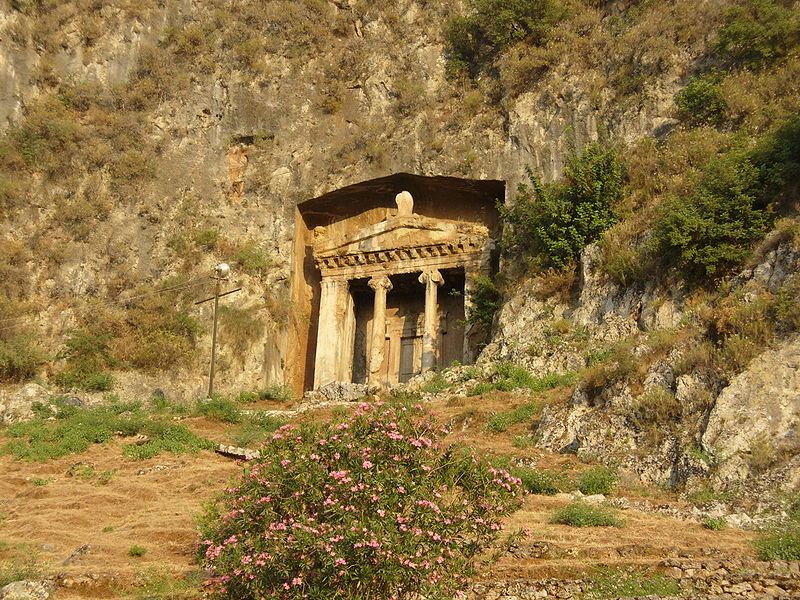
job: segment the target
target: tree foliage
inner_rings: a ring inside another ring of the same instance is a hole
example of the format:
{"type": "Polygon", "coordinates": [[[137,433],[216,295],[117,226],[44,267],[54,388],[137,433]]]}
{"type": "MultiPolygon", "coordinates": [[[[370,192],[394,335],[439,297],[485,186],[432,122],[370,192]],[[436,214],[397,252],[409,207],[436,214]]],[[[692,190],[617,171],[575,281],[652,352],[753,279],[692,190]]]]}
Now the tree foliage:
{"type": "Polygon", "coordinates": [[[501,207],[501,215],[506,226],[503,243],[506,250],[516,251],[532,258],[538,268],[554,267],[563,269],[575,261],[585,246],[594,241],[618,219],[614,207],[622,197],[625,179],[625,169],[616,148],[598,142],[590,145],[581,153],[572,155],[565,169],[563,181],[552,184],[543,184],[528,170],[530,185],[520,184],[515,202],[511,207],[501,207]]]}
{"type": "Polygon", "coordinates": [[[792,0],[742,0],[727,12],[726,24],[720,32],[716,50],[723,58],[734,64],[757,66],[766,65],[786,55],[800,40],[800,17],[792,0]]]}
{"type": "Polygon", "coordinates": [[[524,41],[533,45],[544,44],[550,31],[565,15],[564,7],[556,0],[466,0],[467,14],[452,17],[448,22],[445,29],[449,65],[452,73],[465,73],[474,76],[485,66],[493,61],[499,53],[515,43],[524,41]]]}

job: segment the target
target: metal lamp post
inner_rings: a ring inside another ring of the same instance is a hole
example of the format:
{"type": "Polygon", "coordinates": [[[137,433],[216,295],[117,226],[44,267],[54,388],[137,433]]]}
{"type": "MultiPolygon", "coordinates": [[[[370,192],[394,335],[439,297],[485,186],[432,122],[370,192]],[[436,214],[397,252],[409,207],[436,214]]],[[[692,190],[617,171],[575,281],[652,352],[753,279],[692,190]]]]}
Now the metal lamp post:
{"type": "Polygon", "coordinates": [[[195,303],[197,305],[214,300],[213,311],[212,342],[209,378],[208,395],[209,399],[213,394],[215,374],[218,325],[218,317],[219,299],[224,296],[240,291],[241,287],[222,293],[221,292],[221,286],[223,281],[228,281],[231,271],[230,266],[226,263],[220,263],[214,267],[214,275],[210,276],[215,280],[215,289],[213,297],[202,300],[195,303]]]}

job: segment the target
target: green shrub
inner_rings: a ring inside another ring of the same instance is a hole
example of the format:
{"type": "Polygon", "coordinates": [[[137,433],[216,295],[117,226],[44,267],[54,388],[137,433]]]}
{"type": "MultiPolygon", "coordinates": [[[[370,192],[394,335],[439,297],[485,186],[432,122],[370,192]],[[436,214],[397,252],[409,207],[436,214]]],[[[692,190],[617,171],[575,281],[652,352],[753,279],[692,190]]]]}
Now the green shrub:
{"type": "Polygon", "coordinates": [[[618,477],[615,471],[606,467],[598,466],[590,469],[582,473],[579,477],[577,483],[578,490],[587,495],[601,494],[608,495],[615,489],[618,479],[618,477]]]}
{"type": "Polygon", "coordinates": [[[137,460],[143,460],[151,458],[163,452],[169,452],[173,454],[196,453],[202,450],[211,450],[216,446],[210,441],[195,434],[183,424],[151,420],[144,423],[140,430],[148,438],[145,443],[125,445],[123,452],[125,456],[137,460]]]}
{"type": "Polygon", "coordinates": [[[237,446],[242,447],[251,447],[263,442],[275,431],[287,423],[283,418],[262,414],[250,415],[244,420],[234,434],[232,439],[237,446]]]}
{"type": "Polygon", "coordinates": [[[711,161],[695,193],[688,198],[670,198],[664,203],[654,228],[654,238],[659,255],[666,264],[674,264],[690,278],[700,279],[715,275],[741,263],[749,254],[751,245],[765,234],[768,216],[757,203],[759,172],[745,152],[731,152],[711,161]]]}
{"type": "Polygon", "coordinates": [[[67,332],[67,337],[64,350],[60,352],[59,357],[65,360],[67,367],[55,375],[55,383],[65,389],[82,389],[88,391],[107,391],[113,388],[114,382],[113,376],[106,372],[107,368],[113,364],[110,354],[109,344],[111,340],[111,336],[107,334],[97,334],[86,329],[75,329],[67,332]]]}
{"type": "Polygon", "coordinates": [[[0,589],[8,584],[19,581],[33,580],[37,580],[42,578],[44,571],[43,565],[39,563],[35,554],[30,552],[26,552],[24,558],[16,558],[6,561],[7,560],[0,561],[0,589]]]}
{"type": "Polygon", "coordinates": [[[755,539],[754,545],[758,555],[761,560],[800,560],[800,526],[797,522],[789,521],[762,534],[755,539]]]}
{"type": "Polygon", "coordinates": [[[562,476],[545,470],[541,470],[531,467],[518,466],[511,469],[511,474],[521,480],[523,489],[528,493],[542,495],[554,495],[560,492],[564,482],[562,476]]]}
{"type": "Polygon", "coordinates": [[[491,415],[487,423],[487,429],[492,432],[497,433],[505,432],[512,424],[511,414],[502,412],[500,413],[495,413],[491,415]]]}
{"type": "Polygon", "coordinates": [[[623,521],[619,518],[615,512],[607,508],[590,504],[583,502],[574,502],[556,511],[552,516],[551,523],[558,524],[567,525],[575,527],[623,527],[623,521]]]}
{"type": "Polygon", "coordinates": [[[552,184],[543,184],[528,170],[530,185],[520,184],[514,204],[510,207],[500,206],[501,216],[506,227],[503,238],[503,246],[508,251],[514,251],[531,258],[535,267],[565,269],[575,262],[586,245],[598,239],[602,233],[617,221],[615,206],[622,197],[625,178],[625,169],[616,148],[597,142],[588,146],[579,154],[572,154],[564,171],[564,181],[552,184]]]}
{"type": "Polygon", "coordinates": [[[234,424],[241,423],[243,419],[242,412],[234,401],[220,396],[215,396],[209,399],[202,399],[197,401],[194,414],[198,416],[203,416],[213,420],[234,424]]]}
{"type": "Polygon", "coordinates": [[[437,394],[442,392],[449,388],[450,384],[441,373],[437,373],[419,389],[421,392],[429,394],[437,394]]]}
{"type": "Polygon", "coordinates": [[[45,359],[44,353],[36,347],[31,337],[27,335],[15,335],[5,339],[0,338],[0,382],[18,383],[32,379],[38,372],[45,359]]]}
{"type": "Polygon", "coordinates": [[[727,520],[723,517],[708,517],[703,520],[703,527],[708,530],[717,531],[724,529],[727,525],[727,520]]]}
{"type": "Polygon", "coordinates": [[[275,433],[259,459],[250,463],[242,478],[208,510],[202,522],[198,560],[209,574],[208,589],[214,598],[277,597],[288,598],[388,598],[423,594],[427,597],[451,597],[473,573],[473,560],[497,535],[502,517],[519,505],[519,482],[506,472],[495,469],[459,447],[441,448],[437,442],[438,430],[428,415],[407,405],[361,404],[345,421],[282,427],[275,433]]]}
{"type": "Polygon", "coordinates": [[[773,207],[792,203],[794,187],[800,179],[800,119],[794,118],[763,137],[752,151],[737,146],[710,160],[703,166],[699,183],[693,187],[694,192],[688,196],[668,198],[663,204],[653,228],[654,255],[666,266],[677,266],[688,280],[704,281],[739,265],[750,256],[754,242],[762,238],[774,216],[773,207]]]}
{"type": "Polygon", "coordinates": [[[92,408],[83,408],[62,404],[57,401],[49,415],[40,409],[33,420],[14,424],[8,427],[5,433],[10,439],[0,450],[0,454],[10,454],[16,458],[32,461],[43,461],[85,451],[93,444],[106,443],[112,440],[115,434],[126,436],[145,434],[149,440],[143,444],[129,444],[124,447],[125,456],[138,459],[149,458],[163,451],[181,453],[213,448],[211,442],[195,435],[183,425],[171,422],[152,419],[144,411],[139,403],[124,403],[114,402],[109,405],[92,408]],[[55,420],[48,419],[55,412],[55,420]]]}
{"type": "Polygon", "coordinates": [[[128,553],[129,557],[140,557],[144,556],[147,552],[147,548],[143,546],[139,545],[134,545],[129,548],[128,553]]]}
{"type": "Polygon", "coordinates": [[[551,29],[566,15],[560,2],[553,0],[468,0],[466,4],[467,14],[453,17],[448,21],[445,28],[446,52],[448,63],[448,72],[452,75],[477,75],[479,71],[486,67],[506,48],[519,42],[535,45],[543,45],[551,29]]]}
{"type": "Polygon", "coordinates": [[[483,327],[487,332],[491,331],[495,315],[502,305],[502,295],[496,286],[488,277],[480,276],[476,276],[471,281],[471,294],[472,306],[469,311],[467,322],[471,324],[483,327]]]}
{"type": "Polygon", "coordinates": [[[211,228],[207,229],[202,229],[194,233],[194,240],[197,245],[207,251],[211,251],[215,250],[219,241],[221,236],[219,230],[215,228],[211,228]]]}
{"type": "Polygon", "coordinates": [[[733,8],[729,9],[726,15],[726,24],[720,31],[716,50],[722,57],[735,64],[759,66],[772,64],[785,55],[800,42],[800,18],[791,3],[784,3],[774,0],[739,0],[733,8]]]}
{"type": "Polygon", "coordinates": [[[700,126],[704,125],[719,126],[725,122],[728,110],[728,106],[722,93],[716,82],[706,77],[697,77],[690,80],[686,87],[676,95],[675,100],[679,119],[692,126],[700,126]]]}
{"type": "Polygon", "coordinates": [[[256,276],[265,276],[274,266],[274,261],[271,255],[262,247],[254,241],[248,241],[238,249],[233,258],[233,263],[246,273],[256,276]]]}
{"type": "Polygon", "coordinates": [[[667,389],[660,386],[656,386],[647,390],[636,399],[629,417],[639,431],[656,430],[662,432],[666,432],[680,420],[682,415],[682,408],[674,393],[667,389]]]}
{"type": "Polygon", "coordinates": [[[687,495],[687,501],[695,505],[701,506],[713,502],[719,502],[728,503],[735,499],[734,493],[727,491],[718,491],[708,487],[706,487],[695,491],[687,495]]]}

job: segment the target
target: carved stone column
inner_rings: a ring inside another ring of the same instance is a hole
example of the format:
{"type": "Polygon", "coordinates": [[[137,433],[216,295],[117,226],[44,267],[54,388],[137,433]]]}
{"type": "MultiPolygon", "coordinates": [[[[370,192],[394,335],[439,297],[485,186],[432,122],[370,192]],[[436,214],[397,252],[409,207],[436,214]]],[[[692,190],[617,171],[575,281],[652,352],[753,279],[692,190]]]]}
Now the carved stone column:
{"type": "Polygon", "coordinates": [[[343,345],[343,337],[347,337],[347,312],[350,307],[350,295],[348,289],[348,280],[326,277],[321,280],[321,291],[315,365],[314,390],[318,388],[332,382],[341,380],[340,355],[343,345]]]}
{"type": "Polygon", "coordinates": [[[423,342],[421,366],[423,373],[436,367],[439,322],[438,315],[438,287],[445,282],[439,270],[423,271],[419,278],[419,282],[425,284],[425,306],[423,330],[423,342]]]}
{"type": "Polygon", "coordinates": [[[368,285],[375,293],[371,336],[370,353],[368,364],[368,384],[382,384],[381,377],[381,369],[384,358],[384,351],[386,331],[386,306],[387,294],[393,287],[391,282],[387,276],[378,276],[371,279],[368,285]]]}

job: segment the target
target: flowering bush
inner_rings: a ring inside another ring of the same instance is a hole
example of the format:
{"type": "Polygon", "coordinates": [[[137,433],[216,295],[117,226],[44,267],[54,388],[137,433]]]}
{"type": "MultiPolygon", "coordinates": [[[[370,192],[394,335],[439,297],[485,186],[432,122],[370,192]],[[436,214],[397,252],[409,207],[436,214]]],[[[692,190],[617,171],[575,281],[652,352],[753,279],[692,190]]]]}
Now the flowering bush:
{"type": "Polygon", "coordinates": [[[247,468],[238,486],[227,490],[205,516],[198,550],[200,563],[209,571],[207,585],[214,597],[238,599],[287,599],[404,598],[419,592],[427,598],[453,597],[470,573],[474,557],[498,535],[500,518],[518,506],[521,495],[519,479],[480,460],[461,447],[443,448],[437,441],[440,431],[419,407],[380,403],[360,405],[350,417],[323,425],[287,425],[279,429],[262,451],[262,458],[247,468]]]}

